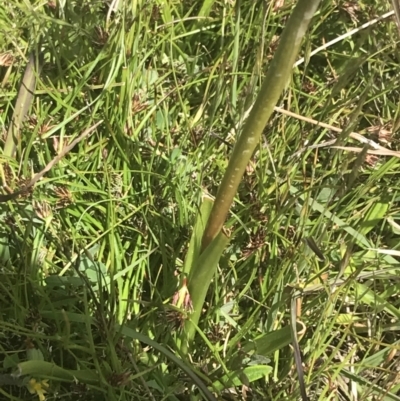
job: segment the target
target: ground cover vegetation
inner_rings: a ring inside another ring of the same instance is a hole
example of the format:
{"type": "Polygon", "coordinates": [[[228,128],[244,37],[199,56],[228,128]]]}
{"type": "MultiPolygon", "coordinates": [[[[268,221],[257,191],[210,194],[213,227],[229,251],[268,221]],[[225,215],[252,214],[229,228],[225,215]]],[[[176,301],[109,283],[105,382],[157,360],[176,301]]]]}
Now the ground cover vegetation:
{"type": "Polygon", "coordinates": [[[17,400],[400,400],[398,364],[400,339],[399,262],[400,209],[399,204],[399,33],[396,1],[293,1],[135,0],[27,1],[13,0],[0,4],[0,126],[1,132],[0,179],[0,400],[17,400]]]}

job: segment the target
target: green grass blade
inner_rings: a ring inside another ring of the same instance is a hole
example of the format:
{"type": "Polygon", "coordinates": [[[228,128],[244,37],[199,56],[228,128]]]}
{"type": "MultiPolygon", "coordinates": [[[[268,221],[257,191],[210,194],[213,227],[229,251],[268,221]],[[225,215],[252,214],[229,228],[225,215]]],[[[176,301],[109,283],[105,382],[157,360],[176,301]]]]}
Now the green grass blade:
{"type": "Polygon", "coordinates": [[[215,2],[215,0],[204,0],[201,8],[199,12],[199,16],[202,17],[208,17],[212,7],[215,2]]]}
{"type": "Polygon", "coordinates": [[[188,366],[180,359],[175,356],[172,352],[168,350],[164,347],[146,336],[124,325],[125,326],[121,326],[121,333],[126,336],[133,339],[140,341],[152,347],[160,352],[165,355],[168,359],[174,363],[188,375],[193,382],[199,389],[203,394],[206,400],[211,401],[216,401],[216,399],[213,395],[208,389],[206,385],[202,382],[189,366],[188,366]]]}

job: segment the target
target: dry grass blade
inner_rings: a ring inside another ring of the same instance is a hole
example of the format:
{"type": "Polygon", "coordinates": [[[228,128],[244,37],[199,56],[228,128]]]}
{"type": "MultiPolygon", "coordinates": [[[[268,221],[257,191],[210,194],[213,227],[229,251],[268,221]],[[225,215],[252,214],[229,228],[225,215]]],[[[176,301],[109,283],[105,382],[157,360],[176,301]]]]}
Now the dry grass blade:
{"type": "Polygon", "coordinates": [[[19,140],[20,134],[20,129],[22,124],[25,119],[33,100],[36,83],[36,77],[40,72],[41,66],[38,60],[36,66],[36,60],[35,53],[32,51],[29,58],[19,90],[13,115],[8,131],[4,150],[4,154],[10,157],[14,157],[16,148],[16,144],[19,140]]]}
{"type": "Polygon", "coordinates": [[[45,168],[38,173],[21,189],[10,194],[0,195],[0,202],[5,202],[16,198],[25,192],[32,187],[48,172],[68,153],[73,149],[76,144],[77,144],[86,137],[98,127],[103,121],[102,119],[95,124],[91,127],[86,130],[78,137],[69,144],[70,145],[65,146],[57,156],[47,164],[45,168]]]}
{"type": "MultiPolygon", "coordinates": [[[[371,149],[367,150],[367,154],[383,156],[393,156],[399,158],[400,158],[400,152],[383,148],[379,150],[373,150],[371,149]]],[[[363,151],[363,148],[354,147],[338,146],[332,146],[332,148],[334,148],[359,153],[363,151]]]]}
{"type": "MultiPolygon", "coordinates": [[[[384,147],[371,140],[360,134],[355,132],[348,133],[351,138],[360,142],[369,145],[374,149],[370,149],[366,152],[369,154],[387,156],[392,156],[400,158],[400,152],[391,150],[384,147]]],[[[279,107],[275,107],[274,110],[279,113],[293,117],[299,120],[307,122],[330,130],[340,134],[344,131],[340,128],[297,114],[279,107]]],[[[307,149],[309,149],[332,145],[336,143],[336,139],[321,144],[315,145],[310,145],[296,152],[296,155],[307,149]]],[[[334,148],[357,152],[361,152],[363,148],[336,146],[331,146],[334,148]]]]}

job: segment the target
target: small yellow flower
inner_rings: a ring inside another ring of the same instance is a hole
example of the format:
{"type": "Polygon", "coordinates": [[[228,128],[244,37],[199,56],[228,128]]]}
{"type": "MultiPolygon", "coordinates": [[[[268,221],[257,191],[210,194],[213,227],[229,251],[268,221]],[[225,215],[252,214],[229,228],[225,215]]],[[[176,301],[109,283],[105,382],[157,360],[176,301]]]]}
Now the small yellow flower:
{"type": "Polygon", "coordinates": [[[47,393],[47,389],[49,388],[48,380],[43,380],[38,382],[36,379],[32,378],[33,379],[30,379],[27,386],[28,390],[31,394],[37,394],[39,398],[39,401],[44,401],[45,399],[45,393],[47,393]]]}

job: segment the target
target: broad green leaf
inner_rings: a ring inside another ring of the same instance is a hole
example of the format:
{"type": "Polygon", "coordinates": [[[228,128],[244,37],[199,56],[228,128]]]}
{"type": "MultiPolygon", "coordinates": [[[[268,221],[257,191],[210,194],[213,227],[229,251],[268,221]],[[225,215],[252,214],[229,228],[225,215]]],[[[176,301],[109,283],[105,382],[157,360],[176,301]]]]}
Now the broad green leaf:
{"type": "Polygon", "coordinates": [[[20,361],[19,362],[19,357],[17,353],[13,353],[15,354],[6,354],[4,359],[3,362],[3,368],[6,370],[10,368],[15,368],[18,364],[20,361]]]}
{"type": "Polygon", "coordinates": [[[226,388],[235,386],[248,385],[253,382],[260,379],[265,378],[272,373],[273,369],[271,366],[263,365],[256,365],[254,366],[249,366],[241,370],[235,371],[225,375],[213,384],[213,386],[217,391],[221,391],[226,388]]]}
{"type": "Polygon", "coordinates": [[[386,202],[380,201],[376,201],[368,210],[360,227],[359,232],[364,235],[368,234],[371,230],[377,226],[385,216],[387,212],[390,203],[386,202]]]}
{"type": "Polygon", "coordinates": [[[200,254],[201,250],[201,243],[203,235],[213,204],[213,200],[208,196],[204,196],[202,202],[200,209],[197,216],[196,221],[193,232],[191,238],[189,246],[185,259],[183,269],[183,273],[189,275],[191,271],[193,263],[197,260],[200,254]]]}
{"type": "Polygon", "coordinates": [[[229,242],[229,238],[224,233],[220,232],[219,234],[194,262],[188,278],[188,288],[194,310],[185,326],[185,336],[186,344],[190,343],[194,337],[195,329],[198,323],[209,286],[212,279],[215,273],[221,256],[224,250],[227,246],[229,242]]]}
{"type": "Polygon", "coordinates": [[[289,345],[292,341],[291,330],[291,326],[286,326],[282,328],[262,335],[256,338],[254,341],[246,343],[243,347],[244,352],[249,352],[253,350],[260,355],[266,356],[270,355],[277,350],[285,347],[289,345]]]}
{"type": "Polygon", "coordinates": [[[14,373],[14,376],[18,377],[26,375],[41,377],[45,377],[73,382],[77,380],[83,383],[92,384],[98,384],[100,380],[99,375],[95,370],[68,370],[60,367],[53,363],[43,361],[33,360],[31,361],[22,362],[18,364],[18,371],[14,373]]]}
{"type": "Polygon", "coordinates": [[[27,359],[31,361],[43,361],[44,359],[43,353],[42,353],[40,349],[32,348],[27,350],[27,359]]]}

